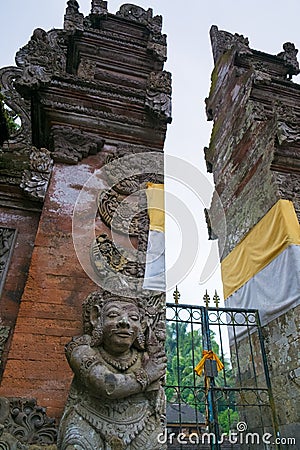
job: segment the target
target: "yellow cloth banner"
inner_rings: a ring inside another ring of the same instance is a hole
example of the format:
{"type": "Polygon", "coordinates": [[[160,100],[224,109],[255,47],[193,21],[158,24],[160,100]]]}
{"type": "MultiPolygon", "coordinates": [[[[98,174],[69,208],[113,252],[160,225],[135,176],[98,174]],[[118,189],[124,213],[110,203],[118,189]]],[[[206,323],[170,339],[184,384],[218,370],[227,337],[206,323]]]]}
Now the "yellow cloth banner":
{"type": "Polygon", "coordinates": [[[224,367],[223,363],[222,363],[218,357],[212,350],[208,351],[207,350],[203,350],[202,354],[203,356],[199,363],[197,365],[194,370],[198,376],[202,376],[201,375],[204,369],[206,359],[207,360],[215,360],[217,365],[217,370],[219,371],[223,369],[224,367]]]}
{"type": "Polygon", "coordinates": [[[249,232],[227,257],[222,261],[221,266],[225,300],[248,281],[256,274],[265,267],[284,250],[289,246],[293,244],[300,245],[300,229],[298,220],[292,202],[287,200],[279,200],[271,209],[249,232]]]}
{"type": "Polygon", "coordinates": [[[147,185],[146,196],[147,194],[148,213],[150,221],[150,230],[155,231],[159,231],[164,232],[165,228],[165,221],[164,198],[164,184],[158,184],[149,182],[147,185]]]}

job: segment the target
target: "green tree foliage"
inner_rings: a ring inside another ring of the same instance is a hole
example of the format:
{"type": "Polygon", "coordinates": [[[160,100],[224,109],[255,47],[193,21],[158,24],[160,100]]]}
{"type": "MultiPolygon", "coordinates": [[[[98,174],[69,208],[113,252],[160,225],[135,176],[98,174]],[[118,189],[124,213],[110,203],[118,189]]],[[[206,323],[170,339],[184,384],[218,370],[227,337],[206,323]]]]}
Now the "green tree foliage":
{"type": "MultiPolygon", "coordinates": [[[[195,385],[201,385],[200,380],[194,372],[195,365],[199,362],[202,357],[202,343],[201,330],[195,330],[194,333],[187,331],[188,324],[183,322],[167,324],[166,352],[168,357],[167,368],[167,375],[166,384],[169,386],[182,386],[184,387],[181,400],[182,400],[192,405],[194,404],[193,392],[192,391],[195,385]]],[[[172,390],[167,390],[167,401],[173,401],[177,391],[176,389],[172,390]]]]}
{"type": "Polygon", "coordinates": [[[233,430],[239,420],[238,412],[230,408],[227,408],[218,413],[218,421],[221,433],[226,433],[228,434],[230,430],[233,430]]]}
{"type": "Polygon", "coordinates": [[[9,137],[17,131],[20,127],[19,123],[18,122],[19,116],[13,111],[5,104],[3,96],[2,96],[0,92],[0,144],[2,145],[4,141],[9,139],[9,137]]]}

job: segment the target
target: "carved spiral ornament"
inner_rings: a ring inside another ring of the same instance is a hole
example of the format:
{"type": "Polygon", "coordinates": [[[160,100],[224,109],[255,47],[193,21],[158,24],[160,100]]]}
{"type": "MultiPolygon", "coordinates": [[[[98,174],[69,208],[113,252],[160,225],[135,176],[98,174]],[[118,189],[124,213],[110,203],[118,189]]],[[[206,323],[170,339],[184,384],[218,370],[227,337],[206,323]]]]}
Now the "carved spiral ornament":
{"type": "Polygon", "coordinates": [[[136,198],[136,201],[126,201],[126,197],[111,191],[104,191],[99,194],[98,201],[99,214],[104,223],[115,231],[132,236],[138,235],[141,224],[144,229],[148,224],[147,211],[145,210],[140,211],[139,203],[138,202],[139,198],[136,198]]]}

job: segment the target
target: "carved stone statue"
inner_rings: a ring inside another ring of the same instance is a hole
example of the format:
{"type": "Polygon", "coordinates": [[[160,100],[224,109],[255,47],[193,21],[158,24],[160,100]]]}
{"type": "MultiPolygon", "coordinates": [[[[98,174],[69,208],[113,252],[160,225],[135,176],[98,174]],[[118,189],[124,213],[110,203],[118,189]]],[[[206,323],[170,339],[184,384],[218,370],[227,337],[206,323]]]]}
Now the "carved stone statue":
{"type": "Polygon", "coordinates": [[[161,346],[151,338],[151,330],[148,329],[144,310],[138,299],[115,296],[106,291],[99,291],[88,296],[83,305],[84,335],[74,338],[66,347],[67,359],[75,375],[73,381],[68,400],[60,426],[58,442],[58,448],[62,450],[78,449],[83,450],[161,450],[166,448],[156,439],[164,424],[164,393],[160,381],[165,374],[166,358],[161,346]]]}

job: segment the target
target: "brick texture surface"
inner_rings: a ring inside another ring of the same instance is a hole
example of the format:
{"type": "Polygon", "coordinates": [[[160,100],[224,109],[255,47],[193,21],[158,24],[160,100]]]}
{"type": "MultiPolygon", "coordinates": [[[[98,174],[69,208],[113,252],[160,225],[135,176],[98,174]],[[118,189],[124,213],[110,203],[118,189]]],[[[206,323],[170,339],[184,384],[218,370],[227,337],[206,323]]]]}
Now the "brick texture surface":
{"type": "MultiPolygon", "coordinates": [[[[72,229],[72,218],[74,207],[80,190],[88,178],[101,163],[102,155],[88,157],[83,163],[73,166],[55,165],[38,228],[27,281],[24,291],[0,391],[1,396],[19,396],[25,398],[34,397],[40,405],[47,408],[48,415],[59,419],[62,413],[72,378],[72,373],[67,363],[64,352],[64,346],[72,337],[81,333],[81,303],[88,294],[97,289],[97,285],[89,278],[79,263],[73,244],[72,229]]],[[[28,246],[27,261],[33,244],[34,224],[38,223],[35,216],[22,222],[30,238],[24,238],[25,232],[20,230],[18,246],[22,246],[22,254],[25,254],[24,246],[28,246]]],[[[8,297],[6,301],[7,318],[10,319],[16,315],[16,306],[14,312],[8,310],[10,303],[14,305],[15,300],[8,297]]],[[[23,261],[24,269],[17,271],[26,274],[26,265],[23,261]]],[[[20,259],[16,251],[14,265],[20,259]]],[[[22,290],[22,280],[17,280],[22,290]]],[[[11,283],[12,279],[8,276],[7,283],[11,283]]],[[[99,187],[95,186],[95,196],[99,187]]],[[[91,201],[96,202],[92,194],[91,201]]]]}

